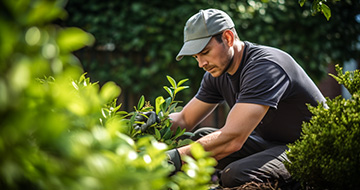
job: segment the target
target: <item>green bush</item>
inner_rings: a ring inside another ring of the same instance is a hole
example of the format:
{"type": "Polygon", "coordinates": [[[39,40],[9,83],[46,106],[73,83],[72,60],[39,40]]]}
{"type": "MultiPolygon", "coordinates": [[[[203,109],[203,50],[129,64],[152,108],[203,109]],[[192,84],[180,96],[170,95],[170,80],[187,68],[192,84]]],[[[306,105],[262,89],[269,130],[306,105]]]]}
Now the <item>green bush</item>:
{"type": "Polygon", "coordinates": [[[166,76],[171,85],[171,87],[164,86],[164,88],[168,93],[171,96],[165,99],[161,96],[157,97],[155,101],[155,107],[152,106],[150,102],[145,101],[145,97],[142,95],[139,101],[137,107],[134,107],[135,111],[129,113],[125,111],[118,111],[122,105],[117,106],[115,99],[106,109],[103,109],[103,116],[107,119],[106,126],[111,128],[115,123],[115,126],[119,124],[126,128],[121,130],[121,132],[127,135],[136,140],[145,136],[153,136],[157,141],[166,143],[170,148],[176,148],[185,145],[189,144],[192,142],[189,138],[185,138],[185,140],[178,140],[180,136],[190,136],[193,134],[189,132],[185,132],[185,130],[178,127],[174,133],[171,129],[172,124],[169,119],[169,114],[176,112],[181,110],[182,108],[177,105],[182,101],[175,100],[176,95],[181,91],[188,88],[188,86],[183,86],[181,85],[187,81],[187,79],[183,79],[177,83],[171,76],[166,76]],[[147,127],[142,127],[142,125],[147,123],[149,120],[157,121],[147,127]],[[157,115],[152,118],[143,113],[153,112],[157,115]],[[147,119],[146,121],[137,121],[135,118],[139,116],[143,117],[147,119]],[[158,122],[157,120],[156,117],[158,117],[158,122]]]}
{"type": "MultiPolygon", "coordinates": [[[[165,85],[162,74],[173,76],[177,78],[189,78],[189,85],[193,88],[181,94],[183,100],[190,100],[195,93],[205,71],[197,68],[197,62],[191,57],[185,57],[181,62],[176,62],[175,58],[183,43],[183,28],[188,18],[200,9],[217,8],[226,11],[233,19],[240,39],[260,44],[276,47],[289,53],[307,72],[315,82],[319,81],[326,75],[328,63],[342,63],[351,59],[359,59],[359,50],[355,44],[359,43],[360,24],[357,20],[360,8],[360,1],[316,0],[254,0],[224,0],[220,1],[208,0],[174,0],[170,1],[156,0],[123,0],[119,1],[109,0],[70,0],[65,7],[70,16],[63,25],[79,27],[94,35],[96,39],[95,45],[91,48],[84,49],[76,53],[88,74],[93,79],[102,83],[110,80],[118,83],[128,96],[138,98],[142,94],[153,99],[161,93],[153,90],[157,84],[165,85]],[[329,21],[320,13],[315,17],[311,14],[321,10],[327,17],[329,14],[328,5],[331,10],[331,17],[329,21]]],[[[125,103],[122,107],[130,107],[125,103]]]]}
{"type": "Polygon", "coordinates": [[[303,186],[313,187],[315,189],[357,189],[360,185],[360,174],[359,170],[360,166],[360,97],[360,74],[359,70],[352,72],[347,72],[344,75],[341,67],[337,66],[337,76],[333,76],[339,83],[344,85],[352,95],[350,99],[347,100],[339,96],[332,100],[327,97],[327,107],[321,104],[316,107],[309,106],[309,109],[313,115],[312,119],[308,122],[303,124],[303,129],[301,139],[290,145],[290,150],[287,154],[291,163],[285,162],[286,166],[295,178],[301,182],[303,186]]]}
{"type": "MultiPolygon", "coordinates": [[[[165,151],[176,144],[163,138],[159,139],[151,134],[140,133],[134,136],[130,136],[126,133],[126,129],[132,130],[131,122],[136,122],[129,118],[116,118],[123,113],[113,110],[121,106],[114,104],[114,99],[119,96],[121,89],[113,82],[108,82],[101,86],[97,83],[92,83],[84,74],[79,62],[71,52],[79,49],[94,42],[93,36],[77,28],[62,28],[50,22],[63,18],[66,14],[63,8],[64,1],[49,0],[15,1],[5,0],[0,2],[0,119],[0,189],[90,189],[120,189],[129,190],[180,189],[183,185],[176,180],[176,176],[181,175],[194,184],[194,189],[205,189],[210,175],[215,162],[197,145],[193,145],[197,153],[194,158],[184,157],[190,163],[184,165],[184,172],[169,177],[172,167],[167,161],[165,151]]],[[[169,108],[176,108],[176,101],[172,99],[162,102],[160,97],[158,107],[162,108],[165,117],[169,108]]],[[[134,113],[143,109],[144,101],[140,102],[134,113]]],[[[164,128],[170,127],[168,119],[164,117],[162,122],[167,123],[164,128]]]]}

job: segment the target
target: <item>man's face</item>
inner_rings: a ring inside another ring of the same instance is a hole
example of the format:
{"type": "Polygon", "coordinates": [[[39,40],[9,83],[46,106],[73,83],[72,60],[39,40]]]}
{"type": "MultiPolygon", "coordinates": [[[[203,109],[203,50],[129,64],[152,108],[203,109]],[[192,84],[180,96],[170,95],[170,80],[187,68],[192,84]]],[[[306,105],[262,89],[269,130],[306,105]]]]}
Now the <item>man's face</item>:
{"type": "Polygon", "coordinates": [[[228,66],[232,60],[233,54],[229,47],[224,43],[220,43],[215,40],[214,36],[207,45],[200,53],[193,55],[193,57],[197,60],[198,64],[198,66],[208,72],[214,77],[218,77],[225,73],[228,68],[228,66]]]}

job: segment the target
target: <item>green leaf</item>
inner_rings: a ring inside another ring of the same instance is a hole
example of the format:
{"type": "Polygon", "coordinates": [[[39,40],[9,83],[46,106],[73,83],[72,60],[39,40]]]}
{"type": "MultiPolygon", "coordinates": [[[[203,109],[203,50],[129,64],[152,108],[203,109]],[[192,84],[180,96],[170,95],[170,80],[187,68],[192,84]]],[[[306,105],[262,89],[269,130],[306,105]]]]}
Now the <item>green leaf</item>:
{"type": "Polygon", "coordinates": [[[183,108],[182,106],[179,106],[175,108],[174,112],[181,112],[183,108]]]}
{"type": "Polygon", "coordinates": [[[120,87],[115,84],[116,83],[111,81],[106,83],[102,86],[102,87],[100,91],[100,95],[105,101],[109,101],[119,96],[120,94],[120,87]]]}
{"type": "Polygon", "coordinates": [[[172,132],[170,128],[166,128],[166,131],[163,137],[161,137],[165,140],[167,140],[171,138],[172,134],[172,132]]]}
{"type": "Polygon", "coordinates": [[[138,111],[139,110],[143,107],[145,103],[145,99],[143,95],[142,95],[140,99],[139,100],[137,107],[138,111]]]}
{"type": "Polygon", "coordinates": [[[318,0],[314,0],[311,7],[311,11],[312,15],[315,15],[318,11],[318,5],[319,7],[318,2],[318,0]]]}
{"type": "Polygon", "coordinates": [[[77,83],[73,81],[72,83],[73,87],[77,90],[79,90],[79,86],[76,84],[77,83]]]}
{"type": "Polygon", "coordinates": [[[170,145],[172,148],[172,144],[175,142],[170,139],[168,139],[164,141],[164,143],[170,145]]]}
{"type": "MultiPolygon", "coordinates": [[[[121,108],[122,104],[121,102],[118,106],[114,107],[113,106],[111,111],[113,112],[116,112],[121,108]]],[[[114,100],[116,100],[115,98],[114,100]]]]}
{"type": "Polygon", "coordinates": [[[176,89],[176,86],[177,88],[176,82],[172,77],[168,76],[167,77],[168,81],[169,81],[174,89],[176,89]]]}
{"type": "Polygon", "coordinates": [[[167,108],[166,103],[165,105],[164,103],[160,105],[160,108],[163,113],[166,113],[167,108]]]}
{"type": "Polygon", "coordinates": [[[53,2],[49,1],[35,1],[38,3],[32,3],[32,8],[29,13],[27,19],[28,24],[32,25],[36,25],[36,24],[50,21],[60,17],[61,18],[65,18],[66,14],[66,12],[56,5],[56,1],[53,2]]]}
{"type": "Polygon", "coordinates": [[[158,114],[161,110],[160,106],[165,102],[165,99],[161,96],[160,96],[156,98],[155,102],[155,106],[156,114],[158,114]]]}
{"type": "Polygon", "coordinates": [[[155,137],[158,141],[159,140],[161,139],[161,135],[159,130],[156,128],[154,128],[155,132],[155,137]]]}
{"type": "Polygon", "coordinates": [[[61,51],[65,51],[70,52],[77,50],[84,47],[84,46],[88,46],[93,44],[95,40],[93,36],[91,34],[87,33],[80,29],[78,28],[72,27],[62,30],[59,34],[59,35],[57,39],[58,45],[61,51]]]}
{"type": "Polygon", "coordinates": [[[185,89],[189,88],[189,86],[183,86],[176,88],[174,92],[175,95],[179,92],[185,89]]]}
{"type": "Polygon", "coordinates": [[[130,123],[131,125],[134,124],[135,120],[135,116],[137,115],[133,114],[130,119],[130,123]]]}
{"type": "Polygon", "coordinates": [[[79,83],[83,82],[85,80],[87,72],[83,73],[79,78],[79,83]]]}
{"type": "Polygon", "coordinates": [[[306,0],[299,0],[299,3],[302,8],[304,4],[305,4],[306,0]]]}
{"type": "Polygon", "coordinates": [[[331,16],[331,10],[330,9],[326,4],[322,3],[321,6],[321,8],[322,12],[328,21],[329,21],[329,20],[331,16]]]}
{"type": "Polygon", "coordinates": [[[178,146],[179,147],[187,145],[192,143],[193,141],[190,139],[185,139],[183,140],[179,140],[177,147],[178,146]]]}
{"type": "Polygon", "coordinates": [[[171,139],[176,139],[185,133],[186,129],[181,130],[180,126],[179,128],[178,126],[175,134],[175,136],[171,139]]]}
{"type": "Polygon", "coordinates": [[[125,111],[120,111],[115,113],[118,115],[127,115],[129,113],[125,111]]]}
{"type": "Polygon", "coordinates": [[[153,109],[153,107],[143,107],[141,110],[141,112],[146,112],[154,110],[153,109]]]}
{"type": "Polygon", "coordinates": [[[123,140],[123,142],[125,142],[129,145],[133,147],[135,146],[135,144],[134,140],[130,138],[130,137],[126,135],[121,133],[120,133],[115,134],[119,137],[119,139],[123,140]]]}
{"type": "Polygon", "coordinates": [[[163,88],[167,91],[171,98],[172,97],[174,96],[172,91],[169,87],[165,86],[163,88]]]}
{"type": "Polygon", "coordinates": [[[175,134],[176,135],[180,133],[181,132],[181,128],[179,127],[177,127],[175,134]]]}
{"type": "Polygon", "coordinates": [[[166,107],[167,108],[171,105],[172,99],[173,98],[169,97],[165,100],[166,104],[165,103],[166,107]]]}
{"type": "Polygon", "coordinates": [[[169,113],[171,113],[175,112],[177,104],[177,103],[173,104],[172,104],[169,109],[169,113]]]}
{"type": "Polygon", "coordinates": [[[190,79],[182,79],[184,80],[179,81],[177,85],[178,87],[182,85],[184,83],[190,79]]]}
{"type": "Polygon", "coordinates": [[[195,159],[199,159],[205,157],[206,155],[206,153],[203,148],[199,143],[195,143],[191,144],[191,150],[190,150],[192,155],[195,159]]]}
{"type": "Polygon", "coordinates": [[[109,110],[105,108],[102,108],[101,111],[104,118],[107,118],[107,116],[109,112],[109,110]],[[106,112],[106,113],[105,114],[105,112],[106,112]]]}

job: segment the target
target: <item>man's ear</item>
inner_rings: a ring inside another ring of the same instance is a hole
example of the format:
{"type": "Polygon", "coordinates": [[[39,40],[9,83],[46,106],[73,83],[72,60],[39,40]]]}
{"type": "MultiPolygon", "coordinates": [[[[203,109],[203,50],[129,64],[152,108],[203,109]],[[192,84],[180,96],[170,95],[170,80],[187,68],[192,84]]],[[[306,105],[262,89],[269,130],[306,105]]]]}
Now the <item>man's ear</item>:
{"type": "Polygon", "coordinates": [[[233,46],[235,38],[233,32],[230,30],[225,30],[223,33],[223,39],[226,44],[230,47],[233,46]]]}

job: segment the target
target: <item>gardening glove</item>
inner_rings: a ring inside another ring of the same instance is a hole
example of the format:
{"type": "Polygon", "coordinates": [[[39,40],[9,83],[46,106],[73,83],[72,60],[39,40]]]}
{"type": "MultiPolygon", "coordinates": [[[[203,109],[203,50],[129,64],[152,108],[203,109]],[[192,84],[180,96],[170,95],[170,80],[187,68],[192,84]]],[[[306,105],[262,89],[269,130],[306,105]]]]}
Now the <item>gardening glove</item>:
{"type": "Polygon", "coordinates": [[[144,122],[143,124],[137,124],[134,129],[137,130],[141,130],[141,132],[145,132],[148,127],[156,123],[158,123],[160,122],[160,118],[158,117],[154,111],[148,111],[150,112],[146,112],[138,114],[135,118],[135,121],[144,122]]]}
{"type": "Polygon", "coordinates": [[[168,163],[172,164],[175,168],[170,175],[170,176],[175,174],[177,172],[181,170],[182,162],[180,155],[177,149],[172,149],[166,152],[168,157],[168,163]]]}

